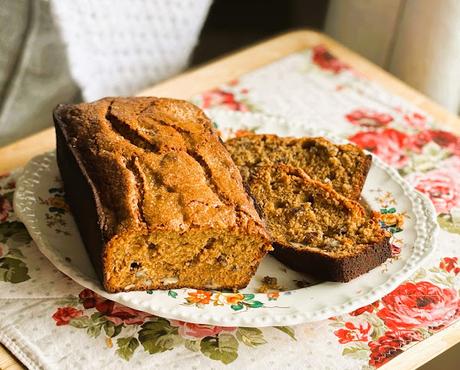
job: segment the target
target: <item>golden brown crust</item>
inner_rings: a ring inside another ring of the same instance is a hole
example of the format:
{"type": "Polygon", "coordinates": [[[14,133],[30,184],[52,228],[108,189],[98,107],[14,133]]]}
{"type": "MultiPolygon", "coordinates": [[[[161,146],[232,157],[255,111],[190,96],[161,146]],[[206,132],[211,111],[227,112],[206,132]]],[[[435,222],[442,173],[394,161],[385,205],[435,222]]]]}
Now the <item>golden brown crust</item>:
{"type": "Polygon", "coordinates": [[[280,137],[273,135],[247,135],[227,140],[226,146],[243,175],[243,179],[247,181],[252,171],[259,165],[282,163],[300,168],[312,178],[331,186],[339,193],[351,199],[358,200],[365,182],[372,161],[372,157],[353,144],[336,145],[321,137],[306,137],[302,138],[280,137]]]}
{"type": "MultiPolygon", "coordinates": [[[[243,187],[241,177],[229,154],[221,143],[210,121],[199,108],[185,101],[163,98],[144,97],[140,98],[107,98],[91,103],[58,106],[54,113],[58,145],[58,161],[68,198],[86,245],[96,268],[101,267],[101,258],[105,286],[109,291],[131,290],[132,287],[114,286],[115,279],[110,271],[109,261],[121,243],[133,242],[134,235],[145,239],[156,233],[176,233],[178,238],[191,232],[212,230],[217,234],[224,231],[233,235],[249,235],[258,240],[253,247],[260,250],[259,261],[269,248],[268,239],[264,226],[243,187]],[[89,229],[100,235],[85,236],[89,229]],[[79,206],[80,202],[90,205],[84,209],[79,206]],[[78,183],[82,189],[82,194],[74,187],[78,183]],[[88,208],[93,214],[88,216],[88,208]]],[[[159,288],[154,282],[144,289],[159,288]]],[[[140,282],[133,289],[143,287],[140,282]]],[[[253,261],[255,268],[259,262],[253,261]]]]}

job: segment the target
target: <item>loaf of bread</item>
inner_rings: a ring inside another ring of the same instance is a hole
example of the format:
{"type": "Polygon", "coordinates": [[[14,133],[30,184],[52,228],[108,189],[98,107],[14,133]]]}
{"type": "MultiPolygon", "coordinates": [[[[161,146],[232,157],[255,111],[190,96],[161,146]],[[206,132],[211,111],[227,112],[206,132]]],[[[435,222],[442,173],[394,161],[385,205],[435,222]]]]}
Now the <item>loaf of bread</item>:
{"type": "Polygon", "coordinates": [[[265,220],[274,243],[273,255],[286,265],[294,269],[324,280],[346,282],[378,266],[391,256],[388,233],[380,227],[379,223],[372,215],[368,215],[363,207],[357,202],[346,198],[328,186],[310,178],[303,170],[282,164],[268,166],[258,166],[253,172],[248,182],[250,192],[258,204],[261,214],[265,220]]]}
{"type": "Polygon", "coordinates": [[[64,184],[66,197],[91,260],[107,292],[188,287],[200,289],[238,289],[246,286],[271,245],[263,224],[243,186],[240,174],[209,120],[199,108],[185,101],[162,98],[141,97],[135,98],[106,98],[95,102],[72,105],[60,105],[53,111],[57,138],[57,161],[64,184]]]}
{"type": "Polygon", "coordinates": [[[258,166],[282,163],[300,168],[313,179],[320,181],[331,186],[339,193],[351,199],[358,200],[365,182],[366,177],[371,165],[372,157],[366,154],[359,148],[353,144],[336,145],[321,137],[314,138],[310,137],[298,138],[280,137],[273,135],[248,135],[231,139],[226,142],[226,146],[240,170],[244,180],[247,181],[252,171],[258,166]]]}

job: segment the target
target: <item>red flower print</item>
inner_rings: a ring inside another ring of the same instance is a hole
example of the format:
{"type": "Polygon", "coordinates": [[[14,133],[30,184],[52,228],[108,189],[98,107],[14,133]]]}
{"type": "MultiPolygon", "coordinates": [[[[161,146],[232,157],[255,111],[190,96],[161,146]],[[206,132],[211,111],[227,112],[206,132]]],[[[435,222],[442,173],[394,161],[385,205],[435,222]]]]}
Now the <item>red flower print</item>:
{"type": "Polygon", "coordinates": [[[371,351],[369,364],[377,368],[381,366],[402,352],[402,348],[406,345],[413,342],[422,340],[423,336],[418,332],[414,331],[403,330],[401,331],[388,331],[381,337],[378,340],[369,342],[369,347],[371,351]]]}
{"type": "Polygon", "coordinates": [[[421,174],[414,174],[408,177],[408,180],[415,188],[429,197],[438,213],[449,213],[452,208],[460,206],[460,158],[456,157],[452,157],[448,160],[443,162],[444,163],[454,160],[458,162],[456,166],[447,166],[443,168],[434,170],[421,174]]]}
{"type": "MultiPolygon", "coordinates": [[[[249,109],[245,104],[236,100],[233,93],[216,88],[202,94],[202,100],[203,98],[202,107],[207,108],[218,106],[226,108],[230,110],[247,112],[249,109]]],[[[247,89],[244,89],[245,93],[247,93],[247,89]]]]}
{"type": "Polygon", "coordinates": [[[91,290],[89,289],[83,289],[79,294],[79,296],[80,300],[86,310],[87,309],[93,308],[96,306],[97,300],[97,299],[102,302],[103,298],[99,296],[91,290]]]}
{"type": "Polygon", "coordinates": [[[453,272],[457,276],[460,272],[460,268],[458,264],[458,257],[446,257],[441,260],[439,267],[443,270],[447,272],[453,272]]]}
{"type": "Polygon", "coordinates": [[[392,255],[393,257],[398,256],[401,252],[401,248],[398,246],[392,243],[390,245],[392,253],[392,255]]]}
{"type": "Polygon", "coordinates": [[[178,327],[178,331],[181,337],[185,338],[194,339],[199,339],[210,336],[214,336],[220,333],[225,332],[233,332],[238,328],[232,327],[225,327],[197,324],[189,323],[181,321],[175,320],[170,320],[170,324],[175,327],[178,327]]]}
{"type": "Polygon", "coordinates": [[[105,315],[108,320],[112,321],[115,325],[126,324],[126,325],[143,324],[147,318],[153,317],[148,313],[143,312],[127,307],[115,302],[108,300],[103,300],[105,301],[96,304],[96,309],[100,312],[105,315]]]}
{"type": "Polygon", "coordinates": [[[95,293],[89,289],[85,289],[80,292],[79,297],[85,309],[96,308],[96,310],[105,315],[108,320],[112,321],[115,325],[119,325],[123,323],[127,325],[142,324],[148,318],[153,316],[147,313],[136,310],[104,298],[95,293]]]}
{"type": "Polygon", "coordinates": [[[393,117],[386,113],[380,113],[372,110],[360,109],[356,109],[345,116],[348,121],[353,124],[364,127],[375,128],[382,127],[387,125],[393,121],[393,117]]]}
{"type": "Polygon", "coordinates": [[[408,137],[405,133],[392,129],[385,129],[381,131],[377,131],[359,132],[349,138],[349,140],[353,142],[362,148],[371,151],[387,163],[398,168],[404,167],[409,160],[408,156],[405,153],[404,149],[406,145],[408,137]]]}
{"type": "Polygon", "coordinates": [[[368,334],[371,328],[370,324],[367,322],[361,323],[357,326],[350,322],[345,322],[345,328],[334,331],[334,333],[339,339],[339,343],[343,344],[355,341],[365,342],[369,341],[368,334]]]}
{"type": "Polygon", "coordinates": [[[240,293],[226,293],[224,297],[225,297],[226,302],[229,304],[238,304],[242,301],[244,300],[244,295],[240,293]]]}
{"type": "Polygon", "coordinates": [[[12,206],[9,200],[5,197],[1,195],[0,196],[0,222],[3,222],[7,220],[9,212],[12,210],[12,206]]]}
{"type": "Polygon", "coordinates": [[[379,307],[379,302],[377,301],[362,307],[355,310],[350,313],[351,316],[358,316],[366,312],[372,313],[376,309],[379,307]]]}
{"type": "Polygon", "coordinates": [[[279,297],[280,293],[278,291],[274,291],[272,292],[268,292],[267,295],[268,299],[271,300],[277,300],[279,297]]]}
{"type": "Polygon", "coordinates": [[[423,115],[419,113],[415,112],[414,113],[410,113],[404,114],[403,118],[409,126],[421,130],[426,129],[427,127],[426,122],[427,124],[427,118],[423,115]]]}
{"type": "Polygon", "coordinates": [[[449,288],[441,288],[427,281],[417,282],[418,283],[407,282],[401,285],[395,290],[383,298],[382,302],[384,306],[376,315],[383,320],[387,327],[393,330],[403,330],[421,328],[439,329],[453,321],[459,315],[460,305],[460,301],[456,290],[449,288]]]}
{"type": "Polygon", "coordinates": [[[332,54],[322,45],[319,45],[313,48],[312,60],[314,64],[315,64],[322,69],[330,71],[336,74],[346,70],[350,69],[349,65],[343,62],[338,59],[332,54]]]}
{"type": "Polygon", "coordinates": [[[57,310],[52,316],[52,318],[56,321],[56,325],[59,326],[68,325],[70,321],[74,318],[75,318],[79,317],[83,315],[83,311],[77,309],[73,307],[61,307],[57,309],[57,310]]]}
{"type": "Polygon", "coordinates": [[[429,130],[432,140],[440,146],[449,150],[456,155],[460,155],[460,137],[452,133],[446,131],[440,130],[429,130]]]}
{"type": "Polygon", "coordinates": [[[408,142],[409,148],[419,153],[423,147],[427,144],[432,141],[451,152],[455,155],[460,155],[460,138],[452,133],[442,130],[425,130],[415,135],[411,136],[408,142]]]}
{"type": "Polygon", "coordinates": [[[424,146],[432,140],[431,136],[428,130],[426,130],[418,133],[409,137],[407,143],[409,149],[415,152],[419,153],[424,146]]]}
{"type": "Polygon", "coordinates": [[[188,303],[195,304],[209,304],[212,296],[212,292],[209,291],[197,290],[193,292],[187,292],[188,296],[186,299],[188,303]]]}

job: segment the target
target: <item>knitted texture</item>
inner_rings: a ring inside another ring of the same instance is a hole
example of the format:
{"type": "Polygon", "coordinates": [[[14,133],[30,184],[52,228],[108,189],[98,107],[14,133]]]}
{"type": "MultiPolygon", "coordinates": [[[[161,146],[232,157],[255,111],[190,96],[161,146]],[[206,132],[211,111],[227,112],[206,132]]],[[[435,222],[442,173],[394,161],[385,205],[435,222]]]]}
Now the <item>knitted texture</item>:
{"type": "Polygon", "coordinates": [[[100,0],[96,1],[84,0],[51,0],[54,17],[68,50],[69,63],[72,76],[80,87],[84,100],[91,100],[110,95],[130,95],[147,86],[154,84],[179,72],[186,66],[191,53],[197,41],[212,0],[100,0]]]}

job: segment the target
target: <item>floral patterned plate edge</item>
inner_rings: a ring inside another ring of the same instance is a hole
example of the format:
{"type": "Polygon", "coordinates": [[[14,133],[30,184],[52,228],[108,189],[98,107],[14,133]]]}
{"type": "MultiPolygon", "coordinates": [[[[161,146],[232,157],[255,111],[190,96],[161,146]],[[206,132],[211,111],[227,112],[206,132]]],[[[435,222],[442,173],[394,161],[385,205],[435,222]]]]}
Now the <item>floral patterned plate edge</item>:
{"type": "MultiPolygon", "coordinates": [[[[270,256],[265,257],[248,287],[238,292],[227,292],[187,289],[117,293],[113,294],[105,292],[98,280],[85,250],[74,221],[64,200],[62,187],[54,151],[36,157],[27,164],[17,186],[14,202],[15,211],[28,230],[40,250],[58,269],[81,285],[94,291],[102,296],[130,307],[166,318],[211,325],[256,327],[290,325],[320,320],[346,313],[375,301],[394,289],[412,274],[434,250],[437,227],[434,208],[427,198],[410,187],[396,171],[374,156],[362,195],[367,205],[379,215],[381,225],[392,233],[393,257],[380,266],[348,283],[319,282],[288,268],[270,256]]],[[[224,139],[236,135],[242,135],[249,131],[259,133],[273,133],[282,136],[323,136],[337,143],[347,142],[326,132],[310,128],[303,124],[287,122],[282,118],[254,113],[233,112],[216,109],[207,111],[224,139]]]]}

